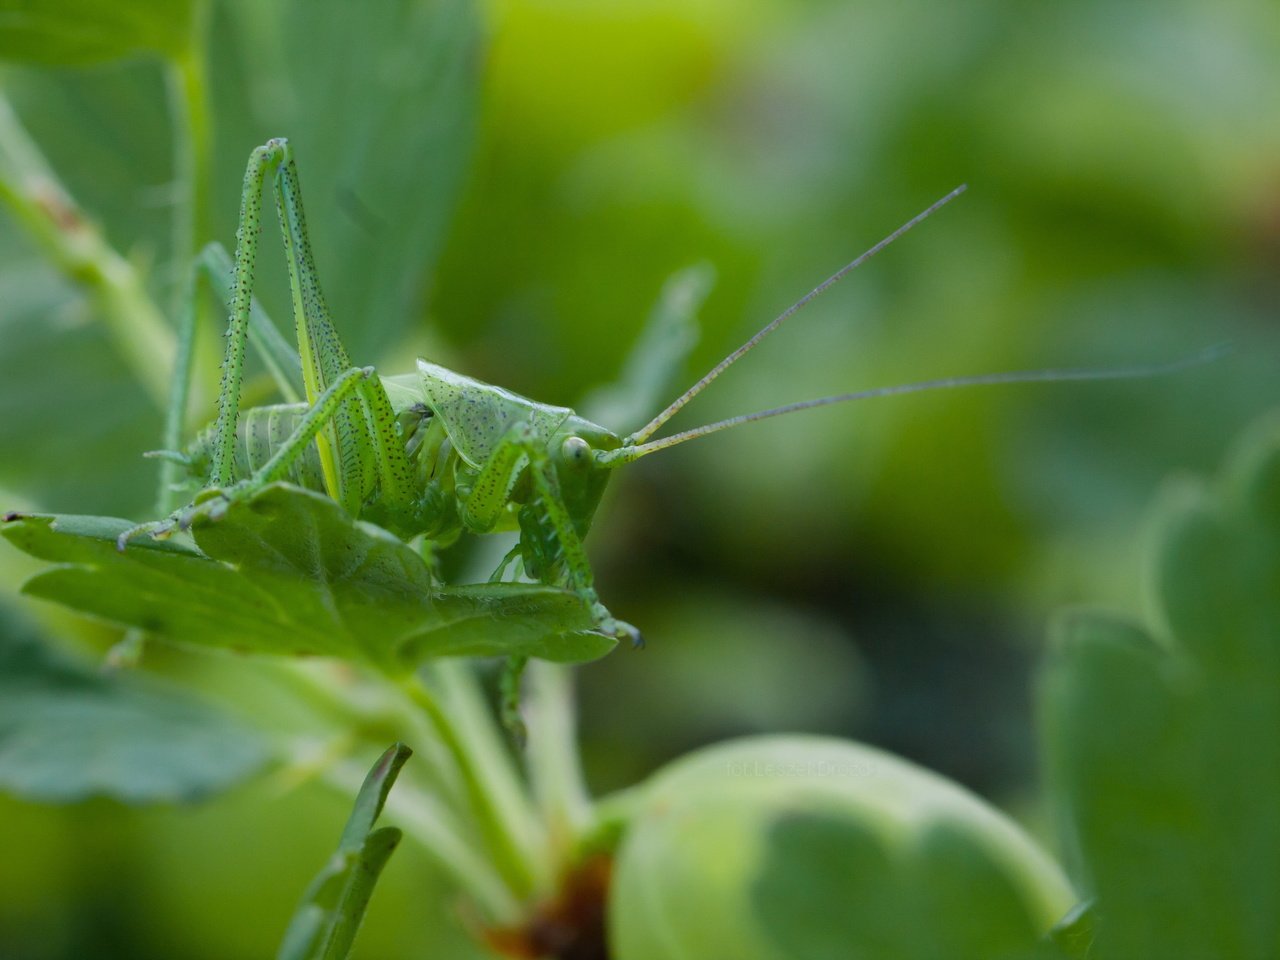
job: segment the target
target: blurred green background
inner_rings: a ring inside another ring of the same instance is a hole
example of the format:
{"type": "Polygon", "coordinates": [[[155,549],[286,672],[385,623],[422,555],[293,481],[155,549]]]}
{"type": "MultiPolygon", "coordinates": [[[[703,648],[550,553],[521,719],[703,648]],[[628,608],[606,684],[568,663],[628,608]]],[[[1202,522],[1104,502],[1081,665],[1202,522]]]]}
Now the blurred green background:
{"type": "MultiPolygon", "coordinates": [[[[698,261],[712,264],[718,281],[701,314],[703,337],[679,384],[695,377],[834,269],[962,181],[970,193],[810,307],[672,422],[675,429],[793,400],[898,382],[1011,369],[1163,362],[1229,339],[1236,351],[1212,365],[1156,380],[998,388],[872,402],[770,421],[653,456],[617,480],[590,537],[602,597],[650,639],[644,654],[621,652],[579,671],[587,774],[601,792],[629,785],[683,750],[740,732],[835,732],[891,749],[970,786],[1036,827],[1037,770],[1029,687],[1050,610],[1082,599],[1141,614],[1143,509],[1167,474],[1212,469],[1239,428],[1274,403],[1280,246],[1280,10],[1269,0],[1118,5],[727,0],[379,0],[375,3],[223,0],[211,6],[208,55],[212,129],[208,238],[232,245],[244,158],[268,136],[290,136],[297,150],[322,277],[353,359],[402,373],[418,353],[542,400],[569,405],[614,376],[668,276],[698,261]]],[[[132,812],[105,801],[63,808],[0,802],[0,957],[252,958],[270,953],[307,879],[331,849],[347,804],[315,787],[286,792],[262,782],[202,807],[132,812]]],[[[0,212],[0,483],[3,505],[143,517],[150,514],[160,415],[83,294],[53,269],[6,212],[0,212]]],[[[171,124],[163,65],[144,56],[77,68],[6,64],[0,86],[68,189],[167,306],[174,298],[171,124]]],[[[417,853],[407,851],[387,870],[357,955],[467,957],[465,921],[417,853]]],[[[2,551],[5,626],[97,652],[114,638],[16,598],[30,563],[2,551]]],[[[286,317],[282,261],[272,225],[260,270],[268,308],[286,317]]],[[[191,680],[207,672],[199,658],[167,655],[162,666],[191,680]]]]}

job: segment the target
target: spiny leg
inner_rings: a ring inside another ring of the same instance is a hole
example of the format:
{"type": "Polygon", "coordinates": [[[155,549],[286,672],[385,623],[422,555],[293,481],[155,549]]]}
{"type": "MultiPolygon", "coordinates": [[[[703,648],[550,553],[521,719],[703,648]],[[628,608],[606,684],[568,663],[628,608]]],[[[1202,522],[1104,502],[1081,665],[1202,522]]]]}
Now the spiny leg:
{"type": "Polygon", "coordinates": [[[376,374],[373,367],[349,368],[334,380],[302,418],[293,432],[264,464],[247,480],[236,485],[247,492],[253,492],[270,483],[286,477],[290,468],[306,448],[337,415],[347,401],[370,387],[370,379],[376,374]]]}
{"type": "Polygon", "coordinates": [[[529,469],[540,498],[540,505],[556,532],[572,588],[590,606],[598,628],[605,634],[630,641],[633,647],[643,647],[643,637],[634,626],[616,619],[599,600],[594,587],[593,576],[582,541],[561,495],[557,476],[548,452],[529,432],[522,443],[529,458],[529,469]]]}
{"type": "Polygon", "coordinates": [[[244,359],[261,223],[262,189],[267,173],[283,156],[282,141],[272,140],[252,152],[245,174],[237,239],[230,315],[215,430],[209,486],[221,488],[235,482],[234,449],[242,383],[244,359]]]}
{"type": "MultiPolygon", "coordinates": [[[[237,241],[231,316],[215,440],[210,486],[225,487],[235,480],[233,452],[245,350],[253,304],[252,297],[264,181],[268,171],[275,170],[276,204],[286,250],[303,377],[308,401],[314,404],[335,379],[352,366],[331,321],[320,285],[308,237],[293,149],[279,137],[254,150],[246,171],[237,241]]],[[[358,398],[348,397],[316,440],[329,493],[353,514],[358,514],[365,491],[379,478],[358,398]]],[[[405,459],[403,474],[409,469],[405,459]]]]}
{"type": "MultiPolygon", "coordinates": [[[[274,140],[254,149],[249,159],[243,183],[231,295],[231,308],[226,336],[227,342],[224,356],[208,483],[210,488],[223,488],[235,482],[234,450],[243,376],[243,368],[261,223],[261,197],[266,175],[283,154],[281,143],[274,140]]],[[[176,514],[164,520],[140,524],[122,533],[117,539],[117,547],[122,550],[129,540],[146,533],[163,533],[173,529],[176,514]]],[[[175,388],[169,413],[171,419],[181,417],[186,399],[186,371],[178,370],[175,382],[175,388]]],[[[175,446],[173,432],[171,423],[166,429],[166,445],[175,446]]]]}
{"type": "MultiPolygon", "coordinates": [[[[165,461],[157,513],[166,514],[172,510],[168,495],[176,488],[179,470],[190,470],[191,460],[182,450],[182,428],[186,413],[193,375],[192,352],[199,303],[206,288],[211,291],[224,310],[233,312],[235,263],[223,245],[215,241],[206,245],[194,261],[188,287],[190,298],[180,327],[178,356],[175,360],[174,381],[165,423],[163,448],[143,453],[144,457],[165,461]]],[[[251,295],[247,329],[248,342],[268,370],[286,403],[301,402],[301,364],[298,352],[285,341],[257,299],[251,295]]]]}
{"type": "Polygon", "coordinates": [[[164,536],[178,529],[187,529],[197,517],[220,518],[231,503],[250,497],[269,484],[285,477],[291,467],[347,400],[368,388],[368,380],[375,374],[372,367],[350,369],[337,378],[300,420],[293,432],[252,476],[222,488],[211,487],[201,492],[194,503],[164,520],[138,525],[120,534],[117,540],[117,548],[123,550],[130,539],[149,533],[155,536],[164,536]]]}
{"type": "MultiPolygon", "coordinates": [[[[247,333],[249,344],[266,367],[285,402],[295,403],[303,400],[300,356],[297,350],[286,341],[255,296],[251,297],[247,333]]],[[[227,310],[231,310],[234,293],[234,261],[223,245],[215,241],[206,245],[195,261],[197,275],[227,310]]]]}
{"type": "Polygon", "coordinates": [[[397,417],[385,390],[377,377],[372,377],[361,385],[360,396],[365,429],[368,437],[367,445],[371,446],[380,506],[383,514],[393,521],[400,520],[407,526],[411,523],[417,499],[413,473],[397,423],[397,417]]]}
{"type": "Polygon", "coordinates": [[[547,451],[528,424],[520,423],[508,430],[478,474],[469,495],[459,509],[468,528],[481,532],[491,529],[506,506],[511,487],[518,474],[523,461],[527,461],[540,506],[551,525],[563,556],[568,585],[590,608],[598,630],[607,635],[629,640],[636,647],[644,645],[637,628],[615,618],[600,601],[594,587],[592,572],[580,537],[562,497],[554,466],[547,451]]]}
{"type": "Polygon", "coordinates": [[[319,401],[307,410],[290,435],[279,443],[274,452],[252,475],[225,488],[207,488],[198,495],[194,503],[163,520],[136,525],[117,537],[117,545],[122,551],[130,540],[145,534],[163,537],[178,529],[187,529],[199,515],[217,520],[231,502],[251,496],[269,483],[286,478],[289,471],[319,434],[352,399],[357,400],[357,409],[365,420],[363,426],[371,440],[372,455],[379,468],[379,496],[390,518],[412,522],[415,505],[412,480],[396,428],[390,402],[372,367],[345,370],[321,395],[319,401]]]}
{"type": "MultiPolygon", "coordinates": [[[[411,467],[398,433],[394,411],[378,380],[371,380],[369,388],[342,404],[317,440],[329,494],[355,516],[359,514],[366,493],[376,485],[384,514],[408,527],[415,501],[411,467]]],[[[275,179],[277,209],[284,237],[304,382],[310,402],[352,365],[333,324],[322,292],[308,234],[297,168],[291,147],[283,140],[279,142],[282,153],[275,179]]]]}
{"type": "MultiPolygon", "coordinates": [[[[281,158],[275,176],[276,206],[284,237],[299,350],[307,399],[311,402],[344,371],[351,367],[351,362],[333,324],[320,284],[309,240],[296,162],[288,142],[280,139],[281,158]]],[[[353,399],[342,407],[316,440],[329,494],[353,515],[358,515],[366,491],[372,486],[378,472],[357,400],[353,399]]]]}
{"type": "MultiPolygon", "coordinates": [[[[222,490],[236,482],[234,457],[246,341],[254,321],[261,327],[264,317],[254,317],[253,289],[265,177],[274,168],[277,207],[286,249],[303,377],[308,401],[315,404],[352,366],[329,318],[310,247],[292,150],[284,139],[272,139],[252,152],[245,175],[230,298],[231,309],[208,487],[222,490]]],[[[394,412],[380,383],[374,378],[359,394],[345,393],[315,436],[328,493],[357,516],[367,494],[377,487],[383,505],[392,518],[410,520],[414,506],[411,468],[396,429],[394,412]]],[[[121,541],[146,532],[159,533],[173,528],[172,519],[127,530],[121,541]]],[[[268,342],[282,365],[292,367],[287,349],[268,342]]],[[[218,249],[202,258],[206,267],[225,261],[225,253],[218,249]]]]}
{"type": "MultiPolygon", "coordinates": [[[[329,319],[310,250],[292,153],[286,142],[278,184],[278,199],[292,275],[298,275],[298,289],[310,291],[295,302],[300,345],[306,350],[309,360],[304,366],[300,354],[289,347],[255,299],[250,304],[248,336],[263,357],[286,399],[296,399],[292,375],[303,370],[308,389],[322,388],[351,365],[329,319]]],[[[412,510],[414,495],[410,464],[395,426],[395,413],[378,380],[370,379],[368,389],[362,389],[363,411],[347,403],[342,416],[362,414],[373,447],[373,463],[384,507],[399,517],[412,510]]],[[[209,244],[201,254],[200,266],[217,294],[228,297],[233,293],[221,278],[231,261],[221,245],[209,244]]]]}
{"type": "MultiPolygon", "coordinates": [[[[529,433],[526,425],[518,424],[499,442],[472,485],[470,492],[460,505],[459,510],[465,526],[480,533],[492,530],[508,502],[510,489],[526,456],[522,446],[523,438],[529,433]]],[[[499,683],[499,712],[503,724],[517,745],[523,745],[526,737],[525,726],[519,712],[521,680],[528,660],[528,656],[514,655],[506,658],[499,683]]],[[[490,582],[500,581],[508,566],[520,558],[521,548],[518,542],[499,564],[490,578],[490,582]]]]}
{"type": "Polygon", "coordinates": [[[516,424],[507,431],[497,443],[459,503],[459,515],[468,529],[478,533],[486,533],[493,530],[509,502],[509,495],[526,455],[523,442],[529,431],[525,424],[516,424]]]}

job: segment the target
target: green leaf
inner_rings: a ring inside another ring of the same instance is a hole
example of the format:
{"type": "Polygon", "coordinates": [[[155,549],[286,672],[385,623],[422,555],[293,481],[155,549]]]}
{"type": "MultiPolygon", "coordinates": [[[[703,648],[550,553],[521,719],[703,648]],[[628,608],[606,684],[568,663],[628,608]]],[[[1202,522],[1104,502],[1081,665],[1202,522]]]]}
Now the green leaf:
{"type": "Polygon", "coordinates": [[[507,583],[443,586],[436,583],[422,557],[399,539],[373,525],[354,521],[328,497],[276,483],[251,499],[233,504],[221,521],[196,523],[194,547],[178,541],[134,540],[122,554],[115,548],[115,537],[131,525],[125,520],[71,516],[25,516],[8,522],[3,534],[21,550],[60,566],[33,577],[23,591],[116,623],[139,628],[165,641],[280,655],[322,655],[362,661],[392,673],[406,672],[427,658],[445,655],[527,655],[572,663],[597,658],[610,650],[616,641],[591,632],[591,610],[571,591],[538,585],[507,583]]]}
{"type": "Polygon", "coordinates": [[[1171,642],[1161,644],[1139,627],[1102,614],[1079,613],[1060,619],[1042,687],[1044,734],[1063,812],[1073,827],[1097,900],[1097,934],[1092,957],[1171,956],[1256,957],[1280,953],[1280,821],[1274,810],[1280,791],[1280,528],[1280,429],[1273,423],[1250,437],[1217,489],[1181,482],[1171,487],[1156,510],[1155,580],[1171,642]]]}
{"type": "Polygon", "coordinates": [[[578,409],[591,420],[614,427],[621,434],[637,429],[665,405],[681,386],[675,382],[699,337],[697,315],[714,284],[715,272],[709,263],[700,263],[677,272],[668,279],[641,332],[630,349],[616,382],[600,386],[584,397],[578,409]]]}
{"type": "MultiPolygon", "coordinates": [[[[296,152],[312,243],[323,288],[350,356],[360,363],[376,363],[422,321],[424,296],[473,147],[483,39],[480,13],[472,0],[378,0],[354,5],[347,0],[285,0],[267,5],[258,0],[232,0],[225,9],[235,28],[215,37],[214,57],[227,59],[228,80],[215,105],[217,143],[226,144],[213,188],[220,240],[231,246],[247,151],[269,136],[288,136],[296,152]],[[233,77],[228,68],[240,72],[248,64],[248,78],[233,77]]],[[[263,305],[271,316],[286,323],[291,314],[282,258],[265,254],[259,273],[263,305]]]]}
{"type": "Polygon", "coordinates": [[[370,771],[358,794],[356,802],[339,842],[339,849],[345,851],[358,850],[371,831],[385,804],[388,794],[404,764],[413,753],[408,747],[398,743],[387,749],[370,771]]]}
{"type": "Polygon", "coordinates": [[[1087,960],[1091,955],[1092,944],[1096,935],[1097,916],[1096,905],[1091,901],[1084,901],[1075,906],[1049,933],[1036,956],[1037,960],[1045,960],[1063,958],[1067,960],[1087,960]]]}
{"type": "Polygon", "coordinates": [[[0,0],[0,59],[55,65],[92,63],[120,58],[141,52],[179,55],[188,48],[191,33],[192,0],[114,0],[108,3],[101,0],[0,0]]]}
{"type": "Polygon", "coordinates": [[[413,751],[398,742],[383,753],[368,775],[358,795],[353,812],[343,832],[336,854],[314,879],[288,928],[277,956],[278,960],[343,960],[348,956],[378,877],[401,838],[401,832],[394,828],[372,829],[401,768],[413,751]]]}
{"type": "MultiPolygon", "coordinates": [[[[209,105],[214,153],[202,191],[209,203],[210,231],[196,240],[233,246],[244,167],[251,149],[271,135],[290,136],[298,154],[309,222],[324,290],[349,351],[361,364],[376,363],[422,329],[425,294],[471,152],[478,97],[482,40],[480,13],[471,0],[378,0],[362,5],[340,0],[232,0],[215,5],[208,35],[209,105]]],[[[0,486],[39,509],[132,516],[154,501],[156,463],[141,460],[140,453],[161,445],[160,419],[107,334],[98,307],[37,257],[10,216],[0,217],[0,418],[0,447],[23,455],[0,457],[0,486]],[[70,468],[90,462],[92,472],[70,468]]],[[[133,254],[158,304],[168,309],[172,285],[186,268],[171,261],[172,212],[169,187],[178,178],[172,166],[174,136],[161,63],[137,59],[81,70],[8,70],[4,88],[28,130],[83,212],[124,256],[133,254]]],[[[284,258],[269,242],[258,271],[263,305],[294,340],[284,258]]],[[[191,423],[211,420],[220,348],[203,357],[191,423]]],[[[122,5],[80,0],[98,16],[123,18],[149,4],[122,5]]],[[[185,15],[158,16],[151,27],[165,29],[185,15]]],[[[31,0],[31,9],[63,9],[57,0],[31,0]]],[[[226,316],[211,310],[216,336],[226,316]]]]}
{"type": "Polygon", "coordinates": [[[0,622],[0,788],[31,800],[66,802],[102,794],[128,803],[191,800],[222,790],[253,773],[266,759],[264,743],[253,731],[224,713],[154,679],[127,672],[106,673],[57,654],[35,639],[18,633],[10,622],[0,622]]]}
{"type": "MultiPolygon", "coordinates": [[[[80,510],[139,509],[152,499],[154,466],[141,459],[140,452],[156,445],[161,425],[160,416],[114,352],[103,324],[94,322],[91,303],[9,235],[4,218],[0,216],[0,301],[6,305],[0,312],[0,449],[22,453],[0,457],[0,487],[46,505],[76,504],[80,510]],[[72,463],[92,464],[91,482],[84,471],[68,469],[72,463]]],[[[0,512],[12,506],[0,504],[0,512]]]]}
{"type": "Polygon", "coordinates": [[[736,960],[911,960],[936,957],[951,960],[1008,960],[1026,955],[1075,899],[1059,869],[1007,818],[955,784],[889,754],[858,744],[818,736],[750,737],[715,745],[679,759],[637,790],[617,852],[609,901],[611,955],[619,960],[651,960],[656,957],[729,958],[736,960]]]}

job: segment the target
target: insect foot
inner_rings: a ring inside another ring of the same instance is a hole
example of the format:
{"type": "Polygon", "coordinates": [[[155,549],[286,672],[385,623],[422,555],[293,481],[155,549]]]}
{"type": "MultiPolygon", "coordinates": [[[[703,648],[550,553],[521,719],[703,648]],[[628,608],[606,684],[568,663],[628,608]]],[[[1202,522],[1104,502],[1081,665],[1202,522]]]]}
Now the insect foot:
{"type": "Polygon", "coordinates": [[[156,540],[165,540],[177,531],[187,531],[198,518],[215,522],[223,517],[232,504],[251,496],[261,487],[248,481],[241,481],[225,489],[211,488],[202,491],[191,504],[177,511],[163,520],[143,523],[124,531],[117,537],[116,544],[118,552],[124,552],[129,542],[144,535],[156,540]]]}
{"type": "Polygon", "coordinates": [[[176,514],[163,520],[142,523],[123,531],[116,539],[117,552],[124,553],[130,541],[149,534],[153,539],[166,539],[178,526],[178,518],[176,514]]]}
{"type": "Polygon", "coordinates": [[[629,641],[633,649],[644,649],[645,641],[640,631],[635,627],[627,622],[616,619],[601,605],[597,605],[599,609],[594,612],[597,617],[598,628],[601,633],[608,636],[612,636],[619,640],[629,641]]]}

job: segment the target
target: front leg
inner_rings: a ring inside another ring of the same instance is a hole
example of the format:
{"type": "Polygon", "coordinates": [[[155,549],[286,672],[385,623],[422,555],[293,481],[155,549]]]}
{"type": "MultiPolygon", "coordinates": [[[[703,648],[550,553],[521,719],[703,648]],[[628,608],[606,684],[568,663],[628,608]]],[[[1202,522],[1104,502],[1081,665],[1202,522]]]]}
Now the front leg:
{"type": "Polygon", "coordinates": [[[479,471],[469,493],[459,506],[460,515],[469,529],[480,533],[492,530],[509,501],[510,492],[521,471],[527,465],[534,488],[534,507],[548,520],[560,552],[566,583],[590,608],[597,628],[603,634],[630,641],[635,648],[643,645],[641,634],[634,626],[615,618],[600,601],[594,587],[593,575],[582,542],[562,495],[554,464],[543,443],[539,441],[529,425],[521,423],[512,427],[498,444],[489,459],[479,471]]]}

